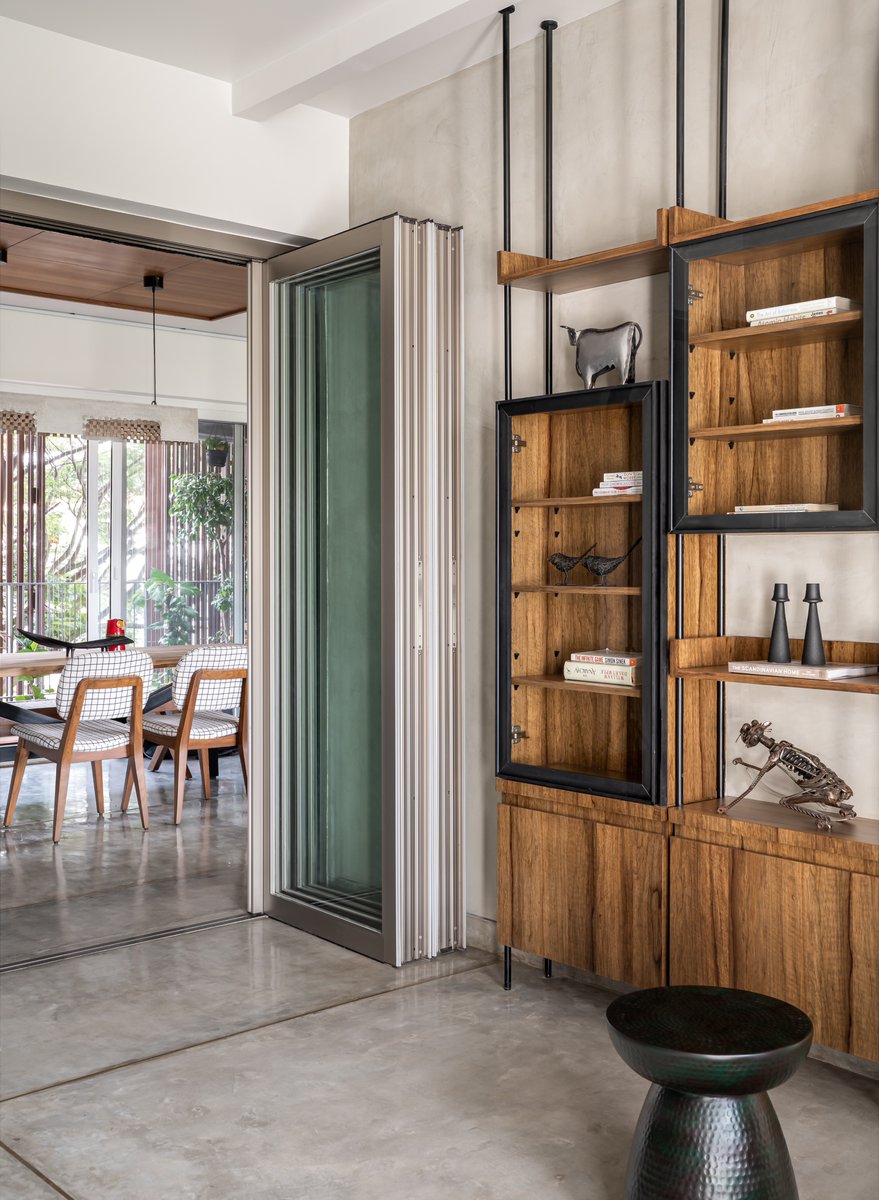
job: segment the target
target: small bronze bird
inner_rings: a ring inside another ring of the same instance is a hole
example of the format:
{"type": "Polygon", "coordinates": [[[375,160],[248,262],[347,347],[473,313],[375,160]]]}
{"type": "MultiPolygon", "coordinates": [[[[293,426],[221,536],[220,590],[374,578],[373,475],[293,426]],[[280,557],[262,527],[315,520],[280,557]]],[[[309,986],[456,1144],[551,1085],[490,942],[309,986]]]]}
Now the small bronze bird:
{"type": "Polygon", "coordinates": [[[582,562],[597,543],[594,543],[583,555],[577,556],[572,556],[558,552],[548,557],[548,562],[563,574],[563,586],[568,584],[569,580],[569,574],[578,564],[582,562]]]}
{"type": "Polygon", "coordinates": [[[639,544],[643,540],[640,536],[626,553],[617,557],[608,557],[597,555],[593,555],[588,552],[583,557],[583,561],[586,568],[590,573],[598,577],[602,585],[606,584],[606,577],[618,568],[639,544]]]}

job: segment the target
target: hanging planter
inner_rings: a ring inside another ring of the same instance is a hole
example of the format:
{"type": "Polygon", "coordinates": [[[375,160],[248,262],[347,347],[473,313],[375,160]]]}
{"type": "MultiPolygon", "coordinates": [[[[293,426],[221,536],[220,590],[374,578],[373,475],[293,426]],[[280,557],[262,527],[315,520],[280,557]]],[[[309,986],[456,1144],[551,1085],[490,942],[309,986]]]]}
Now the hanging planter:
{"type": "Polygon", "coordinates": [[[227,440],[217,437],[206,437],[204,441],[207,465],[214,468],[222,468],[226,466],[228,460],[229,450],[229,444],[227,440]]]}

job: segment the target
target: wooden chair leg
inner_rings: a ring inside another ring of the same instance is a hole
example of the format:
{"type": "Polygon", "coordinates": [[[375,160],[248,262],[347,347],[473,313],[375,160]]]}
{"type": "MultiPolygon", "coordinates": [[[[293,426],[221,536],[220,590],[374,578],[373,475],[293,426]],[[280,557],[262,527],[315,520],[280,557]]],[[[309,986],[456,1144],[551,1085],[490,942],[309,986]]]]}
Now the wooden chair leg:
{"type": "Polygon", "coordinates": [[[182,816],[184,789],[187,771],[187,761],[188,747],[178,744],[173,753],[175,771],[174,776],[174,818],[175,824],[180,824],[182,816]]]}
{"type": "Polygon", "coordinates": [[[163,746],[156,746],[150,764],[150,771],[156,772],[168,753],[167,747],[163,746]]]}
{"type": "Polygon", "coordinates": [[[29,752],[24,741],[19,740],[12,773],[4,818],[4,828],[10,827],[13,817],[24,772],[29,756],[29,752]]]}
{"type": "Polygon", "coordinates": [[[131,786],[130,782],[133,778],[143,830],[149,830],[149,819],[147,798],[146,775],[142,756],[138,755],[128,759],[128,767],[126,781],[126,787],[130,798],[131,786]]]}
{"type": "Polygon", "coordinates": [[[104,814],[104,800],[103,779],[102,760],[96,759],[91,762],[95,799],[97,812],[100,816],[104,814]]]}
{"type": "Polygon", "coordinates": [[[126,761],[127,765],[122,797],[121,808],[121,812],[127,812],[129,807],[131,794],[134,781],[132,767],[133,759],[129,757],[126,761]]]}
{"type": "Polygon", "coordinates": [[[238,747],[238,752],[240,760],[244,784],[245,792],[247,792],[249,788],[247,754],[247,748],[246,743],[240,741],[238,747]]]}
{"type": "Polygon", "coordinates": [[[201,775],[203,796],[206,802],[211,800],[211,783],[209,753],[208,749],[198,749],[198,753],[201,775]]]}
{"type": "Polygon", "coordinates": [[[57,764],[56,774],[55,801],[53,831],[53,842],[57,844],[60,840],[64,816],[71,764],[69,760],[63,760],[57,764]]]}

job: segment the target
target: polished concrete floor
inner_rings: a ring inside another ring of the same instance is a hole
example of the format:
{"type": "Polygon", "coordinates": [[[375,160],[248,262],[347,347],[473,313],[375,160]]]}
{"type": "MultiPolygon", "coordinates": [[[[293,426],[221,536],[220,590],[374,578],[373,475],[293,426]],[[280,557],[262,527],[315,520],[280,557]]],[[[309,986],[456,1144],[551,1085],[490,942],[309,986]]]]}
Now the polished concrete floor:
{"type": "MultiPolygon", "coordinates": [[[[157,773],[147,772],[150,819],[148,834],[142,830],[134,798],[127,814],[119,812],[125,765],[118,761],[105,764],[105,817],[97,817],[89,765],[73,767],[62,836],[57,846],[51,841],[55,765],[33,762],[27,767],[12,828],[0,835],[0,966],[242,914],[246,911],[247,807],[238,761],[229,757],[220,759],[220,778],[213,780],[211,803],[203,803],[198,775],[187,786],[182,825],[173,825],[171,762],[165,762],[157,773]]],[[[5,808],[11,770],[0,770],[0,805],[5,808]]]]}
{"type": "MultiPolygon", "coordinates": [[[[604,1012],[611,995],[567,978],[547,981],[535,969],[517,964],[513,992],[502,992],[498,963],[475,951],[396,971],[273,922],[259,919],[9,972],[3,979],[0,1029],[5,1050],[0,1127],[4,1198],[96,1200],[424,1200],[610,1200],[621,1196],[628,1144],[648,1085],[622,1065],[607,1039],[604,1012]]],[[[879,1167],[876,1127],[879,1085],[812,1059],[773,1096],[795,1165],[802,1200],[874,1200],[879,1167]]]]}

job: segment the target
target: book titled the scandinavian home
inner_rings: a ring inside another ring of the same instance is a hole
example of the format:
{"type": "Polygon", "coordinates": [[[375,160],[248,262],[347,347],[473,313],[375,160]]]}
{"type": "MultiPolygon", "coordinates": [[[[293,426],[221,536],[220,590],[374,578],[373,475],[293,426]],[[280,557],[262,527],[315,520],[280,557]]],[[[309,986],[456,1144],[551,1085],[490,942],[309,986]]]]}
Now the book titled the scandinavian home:
{"type": "Polygon", "coordinates": [[[826,309],[812,310],[753,320],[748,322],[749,326],[753,328],[787,323],[838,315],[842,313],[849,313],[850,309],[828,308],[826,309]]]}
{"type": "Polygon", "coordinates": [[[750,323],[759,320],[770,319],[793,314],[812,314],[818,311],[834,309],[840,311],[848,311],[859,308],[859,304],[847,297],[837,296],[831,296],[797,302],[747,310],[746,315],[746,321],[750,323]]]}
{"type": "Polygon", "coordinates": [[[870,664],[828,663],[823,666],[809,666],[797,663],[782,664],[751,660],[747,661],[728,662],[728,669],[730,673],[833,681],[847,678],[867,676],[876,674],[879,667],[870,664]]]}
{"type": "Polygon", "coordinates": [[[567,660],[564,664],[563,673],[565,679],[569,681],[608,684],[614,684],[620,686],[636,686],[640,683],[641,669],[640,664],[627,666],[567,660]]]}
{"type": "Polygon", "coordinates": [[[625,650],[617,650],[608,648],[601,650],[574,652],[570,655],[570,662],[585,662],[605,665],[630,667],[640,665],[642,658],[641,654],[625,650]]]}

